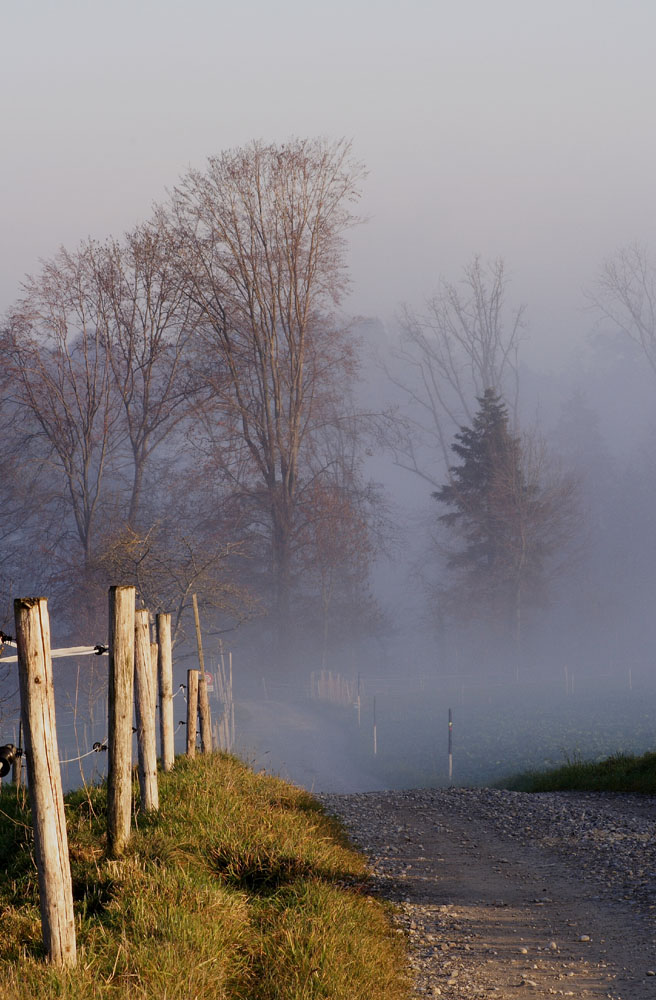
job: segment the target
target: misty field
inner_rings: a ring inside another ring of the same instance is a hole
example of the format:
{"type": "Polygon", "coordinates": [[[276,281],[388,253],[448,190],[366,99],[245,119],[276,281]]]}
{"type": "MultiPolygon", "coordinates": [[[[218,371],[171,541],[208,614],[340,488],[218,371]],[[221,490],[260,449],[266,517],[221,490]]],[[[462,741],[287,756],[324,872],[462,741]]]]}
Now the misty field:
{"type": "Polygon", "coordinates": [[[518,684],[486,681],[388,681],[365,678],[362,683],[359,726],[357,703],[342,705],[292,698],[283,689],[271,691],[268,701],[243,703],[238,714],[240,750],[258,765],[315,790],[355,791],[448,785],[448,709],[453,709],[453,783],[459,785],[489,785],[521,770],[550,768],[571,760],[598,760],[616,753],[641,753],[654,748],[656,725],[656,685],[648,675],[631,677],[626,673],[602,678],[578,678],[565,689],[565,679],[518,684]],[[374,695],[376,699],[376,751],[374,755],[373,712],[374,695]]]}
{"type": "MultiPolygon", "coordinates": [[[[236,752],[255,767],[282,776],[310,790],[344,792],[448,785],[448,709],[453,709],[453,783],[457,785],[490,785],[520,771],[548,769],[576,759],[594,761],[619,753],[642,753],[656,748],[656,680],[645,670],[595,676],[558,677],[516,683],[492,679],[418,678],[362,676],[359,712],[356,696],[338,703],[311,696],[310,684],[267,681],[238,684],[235,696],[236,752]],[[376,700],[376,754],[374,750],[373,712],[376,700]]],[[[92,748],[106,741],[105,701],[102,692],[91,702],[73,708],[68,700],[58,706],[57,715],[62,775],[66,789],[105,778],[107,753],[92,748]]],[[[186,737],[183,721],[187,708],[180,688],[175,698],[176,754],[184,753],[186,737]]],[[[7,737],[17,743],[17,726],[6,717],[4,727],[7,737]]],[[[219,717],[220,705],[216,694],[209,696],[213,718],[219,717]]]]}

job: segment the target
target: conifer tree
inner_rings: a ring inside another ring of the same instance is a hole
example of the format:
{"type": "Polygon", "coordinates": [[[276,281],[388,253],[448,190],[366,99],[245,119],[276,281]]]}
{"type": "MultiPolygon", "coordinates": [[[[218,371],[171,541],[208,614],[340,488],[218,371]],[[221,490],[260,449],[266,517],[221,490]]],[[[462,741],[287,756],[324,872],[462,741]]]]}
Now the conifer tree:
{"type": "Polygon", "coordinates": [[[452,572],[452,585],[449,589],[449,604],[466,618],[493,621],[499,630],[513,636],[519,650],[525,606],[538,604],[544,598],[549,568],[555,554],[570,537],[576,506],[572,483],[560,477],[548,482],[539,463],[531,462],[520,439],[511,433],[506,406],[500,396],[491,388],[478,398],[479,408],[470,427],[461,427],[451,448],[461,461],[449,470],[450,480],[431,495],[448,510],[438,518],[447,527],[454,542],[449,550],[447,565],[452,572]]]}
{"type": "Polygon", "coordinates": [[[507,554],[506,550],[512,531],[512,505],[508,490],[510,484],[518,498],[527,499],[530,492],[521,467],[520,441],[509,433],[507,407],[493,389],[488,389],[478,400],[480,407],[473,420],[472,427],[461,427],[451,448],[462,461],[462,465],[450,467],[450,482],[433,493],[434,498],[452,509],[439,517],[440,521],[449,526],[460,537],[462,545],[450,555],[449,566],[463,567],[475,573],[486,573],[497,570],[507,554]]]}

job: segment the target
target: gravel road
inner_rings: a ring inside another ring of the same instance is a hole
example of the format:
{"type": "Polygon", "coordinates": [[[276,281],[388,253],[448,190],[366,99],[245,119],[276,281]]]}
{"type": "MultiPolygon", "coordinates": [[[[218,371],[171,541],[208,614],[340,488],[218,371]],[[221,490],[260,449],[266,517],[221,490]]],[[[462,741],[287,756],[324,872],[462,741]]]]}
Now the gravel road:
{"type": "Polygon", "coordinates": [[[656,799],[595,793],[551,793],[536,795],[486,789],[449,789],[318,796],[326,808],[344,822],[354,841],[369,855],[376,892],[397,904],[397,930],[408,935],[415,996],[470,1000],[563,996],[625,1000],[656,1000],[656,799]]]}

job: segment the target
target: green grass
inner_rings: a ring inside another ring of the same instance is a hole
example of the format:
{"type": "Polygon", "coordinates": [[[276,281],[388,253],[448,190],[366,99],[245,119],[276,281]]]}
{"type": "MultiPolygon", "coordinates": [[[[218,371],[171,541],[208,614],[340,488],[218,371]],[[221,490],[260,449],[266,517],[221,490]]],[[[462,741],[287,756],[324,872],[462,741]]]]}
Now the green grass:
{"type": "Polygon", "coordinates": [[[308,794],[276,778],[255,774],[237,759],[219,754],[190,761],[180,757],[172,774],[160,776],[160,813],[155,817],[136,816],[136,831],[122,860],[112,862],[105,857],[105,787],[94,787],[67,795],[66,800],[79,958],[76,968],[65,972],[49,967],[44,961],[28,805],[10,785],[0,795],[0,1000],[67,998],[71,1000],[139,1000],[298,1000],[312,998],[399,1000],[407,995],[404,944],[392,930],[385,906],[370,895],[363,858],[349,847],[340,828],[308,794]]]}
{"type": "Polygon", "coordinates": [[[640,756],[617,754],[599,762],[585,762],[577,759],[568,761],[562,766],[545,771],[527,771],[498,783],[498,787],[528,792],[563,791],[571,790],[582,791],[602,791],[622,793],[656,794],[656,753],[650,752],[640,756]]]}

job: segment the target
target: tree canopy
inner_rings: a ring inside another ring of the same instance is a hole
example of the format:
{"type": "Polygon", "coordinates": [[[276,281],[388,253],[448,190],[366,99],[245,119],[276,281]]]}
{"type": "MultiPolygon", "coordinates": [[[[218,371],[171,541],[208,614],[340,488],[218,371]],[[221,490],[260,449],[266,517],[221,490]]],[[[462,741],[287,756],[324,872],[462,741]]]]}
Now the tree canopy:
{"type": "Polygon", "coordinates": [[[193,591],[225,628],[258,611],[268,611],[280,637],[320,622],[323,652],[345,615],[370,607],[366,570],[374,548],[376,493],[363,477],[363,422],[352,400],[359,359],[351,328],[334,312],[348,284],[346,240],[364,173],[345,140],[295,139],[279,145],[257,142],[210,157],[204,170],[190,170],[151,219],[118,238],[85,241],[74,251],[63,248],[26,282],[0,331],[10,375],[0,396],[0,414],[11,476],[5,476],[0,532],[11,546],[12,590],[24,573],[37,589],[61,596],[75,614],[77,586],[97,617],[104,615],[106,585],[117,580],[134,583],[150,610],[172,609],[179,624],[193,591]]]}

